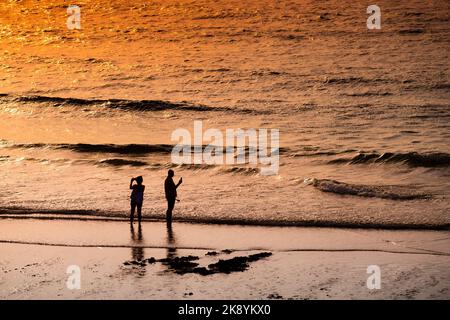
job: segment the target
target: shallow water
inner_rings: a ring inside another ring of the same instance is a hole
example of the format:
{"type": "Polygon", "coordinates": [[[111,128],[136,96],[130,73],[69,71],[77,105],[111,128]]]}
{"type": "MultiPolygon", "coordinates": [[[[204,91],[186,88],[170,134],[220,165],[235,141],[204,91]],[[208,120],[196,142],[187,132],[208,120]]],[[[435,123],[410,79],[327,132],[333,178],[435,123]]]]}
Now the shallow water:
{"type": "Polygon", "coordinates": [[[131,176],[143,175],[146,188],[144,217],[161,218],[166,210],[162,184],[168,168],[175,168],[177,177],[184,176],[174,217],[201,222],[214,221],[282,225],[289,224],[327,225],[334,226],[447,227],[450,223],[450,191],[449,24],[449,3],[445,1],[378,2],[382,12],[382,30],[366,30],[366,5],[340,1],[321,2],[315,1],[161,1],[109,2],[101,0],[94,3],[79,1],[82,11],[82,31],[70,31],[65,28],[65,5],[60,1],[42,1],[38,4],[9,1],[0,4],[0,94],[0,164],[0,212],[88,212],[93,215],[126,217],[128,209],[128,183],[131,176]],[[204,129],[251,128],[274,128],[280,130],[280,169],[278,175],[266,177],[259,174],[260,167],[252,165],[180,166],[171,164],[171,133],[178,128],[192,129],[194,120],[203,120],[204,129]],[[321,188],[307,181],[336,181],[321,188]]]}

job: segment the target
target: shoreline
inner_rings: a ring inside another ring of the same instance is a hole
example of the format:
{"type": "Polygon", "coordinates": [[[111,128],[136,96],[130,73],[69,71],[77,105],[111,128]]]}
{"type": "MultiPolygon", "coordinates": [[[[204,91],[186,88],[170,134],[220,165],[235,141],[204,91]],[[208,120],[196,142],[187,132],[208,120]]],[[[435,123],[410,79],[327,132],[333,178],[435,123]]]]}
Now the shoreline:
{"type": "MultiPolygon", "coordinates": [[[[81,248],[109,248],[113,249],[122,248],[128,249],[132,248],[147,249],[169,249],[165,246],[155,246],[113,245],[75,245],[59,244],[57,243],[53,244],[34,242],[8,241],[4,241],[0,240],[0,244],[13,245],[24,245],[39,246],[58,247],[81,248]]],[[[441,256],[450,257],[450,253],[434,252],[422,252],[400,251],[377,249],[316,249],[310,248],[312,249],[284,250],[280,250],[277,252],[326,252],[357,252],[355,253],[368,252],[389,253],[396,254],[421,255],[441,256]]],[[[177,247],[177,249],[186,250],[211,250],[211,248],[205,247],[177,247]]],[[[233,249],[232,252],[247,252],[250,250],[240,249],[233,249]]]]}
{"type": "MultiPolygon", "coordinates": [[[[441,225],[425,224],[399,224],[395,223],[391,224],[381,223],[365,223],[320,221],[314,220],[292,221],[256,220],[228,219],[215,219],[207,218],[203,219],[195,218],[181,218],[173,217],[174,222],[198,224],[211,225],[233,225],[250,226],[273,227],[296,227],[357,229],[394,230],[412,230],[450,231],[450,223],[441,225]]],[[[77,211],[68,211],[61,213],[61,210],[42,211],[31,209],[27,210],[3,209],[0,208],[0,219],[30,219],[53,220],[70,220],[93,221],[115,221],[128,222],[129,218],[122,216],[111,216],[91,214],[84,214],[93,211],[89,210],[77,211]]],[[[142,222],[165,222],[165,215],[151,217],[143,217],[142,222]]]]}

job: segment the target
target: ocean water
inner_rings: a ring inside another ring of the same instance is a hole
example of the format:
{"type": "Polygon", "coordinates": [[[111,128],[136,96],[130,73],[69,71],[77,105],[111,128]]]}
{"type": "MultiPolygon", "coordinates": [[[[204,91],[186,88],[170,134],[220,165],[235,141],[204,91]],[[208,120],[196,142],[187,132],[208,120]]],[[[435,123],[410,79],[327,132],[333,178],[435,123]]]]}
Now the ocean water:
{"type": "Polygon", "coordinates": [[[145,187],[144,218],[163,218],[165,211],[163,184],[168,169],[174,169],[177,178],[184,177],[173,217],[187,221],[249,224],[384,227],[447,228],[450,224],[450,64],[450,3],[446,1],[379,1],[382,14],[382,30],[366,30],[366,5],[347,1],[133,1],[80,1],[82,30],[67,30],[65,1],[18,2],[5,0],[0,6],[0,210],[2,215],[20,215],[34,213],[78,217],[127,217],[129,208],[129,179],[143,174],[145,187]],[[278,129],[280,133],[280,167],[277,175],[261,176],[260,167],[252,164],[204,165],[177,165],[172,163],[170,153],[176,142],[171,140],[171,133],[178,128],[193,130],[194,119],[203,121],[204,129],[278,129]]]}

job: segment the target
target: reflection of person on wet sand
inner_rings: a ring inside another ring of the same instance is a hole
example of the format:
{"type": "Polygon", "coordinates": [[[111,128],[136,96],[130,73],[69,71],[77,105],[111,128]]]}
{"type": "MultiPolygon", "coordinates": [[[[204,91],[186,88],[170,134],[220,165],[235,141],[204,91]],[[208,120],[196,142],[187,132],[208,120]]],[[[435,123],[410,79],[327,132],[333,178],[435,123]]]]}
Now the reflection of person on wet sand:
{"type": "Polygon", "coordinates": [[[142,186],[143,180],[142,176],[140,176],[136,178],[132,178],[130,182],[130,189],[132,190],[131,197],[131,203],[130,222],[133,223],[134,218],[134,214],[137,206],[138,219],[139,223],[141,222],[141,216],[143,200],[144,195],[145,187],[143,184],[142,186]],[[132,184],[135,180],[137,184],[132,184]]]}
{"type": "MultiPolygon", "coordinates": [[[[130,231],[131,235],[131,239],[133,243],[133,245],[142,243],[143,239],[142,233],[142,229],[141,224],[139,224],[138,229],[137,235],[136,236],[135,230],[133,224],[131,224],[130,231]]],[[[137,261],[142,261],[144,258],[144,248],[139,246],[135,247],[134,245],[132,248],[132,260],[137,261]]]]}
{"type": "Polygon", "coordinates": [[[181,184],[183,181],[181,177],[179,181],[176,185],[173,180],[174,175],[174,171],[172,170],[168,170],[168,175],[165,181],[164,187],[165,189],[165,194],[167,202],[167,206],[168,206],[166,214],[167,223],[170,224],[172,221],[172,214],[177,196],[177,189],[181,184]]]}
{"type": "Polygon", "coordinates": [[[171,224],[167,224],[167,258],[170,259],[174,258],[176,256],[176,252],[175,239],[173,231],[172,226],[171,224]]]}

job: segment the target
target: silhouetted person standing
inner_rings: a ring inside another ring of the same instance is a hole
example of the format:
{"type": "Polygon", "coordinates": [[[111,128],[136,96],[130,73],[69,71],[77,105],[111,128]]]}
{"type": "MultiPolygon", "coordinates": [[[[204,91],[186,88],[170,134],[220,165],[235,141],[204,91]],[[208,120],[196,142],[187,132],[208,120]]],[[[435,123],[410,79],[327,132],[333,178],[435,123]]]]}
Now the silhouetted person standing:
{"type": "Polygon", "coordinates": [[[182,182],[182,177],[176,185],[173,180],[174,175],[174,171],[172,170],[168,170],[168,175],[165,181],[164,188],[165,186],[165,194],[168,206],[166,214],[167,223],[170,224],[172,221],[172,214],[177,196],[177,189],[182,182]]]}
{"type": "Polygon", "coordinates": [[[130,188],[132,191],[130,198],[131,198],[131,201],[130,206],[131,204],[130,222],[133,223],[134,218],[134,214],[137,206],[138,216],[138,220],[140,224],[141,221],[142,209],[145,186],[141,183],[143,183],[143,179],[142,176],[140,176],[136,178],[132,178],[130,182],[130,188]],[[133,181],[136,181],[137,184],[133,184],[133,181]]]}

